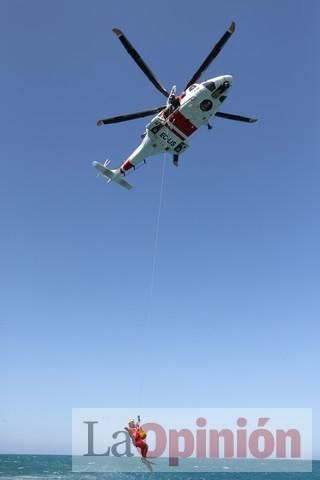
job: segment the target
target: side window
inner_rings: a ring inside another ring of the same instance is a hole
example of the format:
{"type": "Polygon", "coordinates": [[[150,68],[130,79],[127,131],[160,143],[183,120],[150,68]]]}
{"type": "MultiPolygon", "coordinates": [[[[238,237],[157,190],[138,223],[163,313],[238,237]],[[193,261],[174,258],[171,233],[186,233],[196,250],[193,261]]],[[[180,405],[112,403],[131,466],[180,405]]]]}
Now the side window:
{"type": "Polygon", "coordinates": [[[194,84],[189,87],[189,91],[190,91],[194,90],[197,86],[198,85],[194,84]]]}
{"type": "Polygon", "coordinates": [[[169,114],[170,116],[171,110],[169,105],[162,113],[162,115],[164,119],[168,118],[169,114]]]}

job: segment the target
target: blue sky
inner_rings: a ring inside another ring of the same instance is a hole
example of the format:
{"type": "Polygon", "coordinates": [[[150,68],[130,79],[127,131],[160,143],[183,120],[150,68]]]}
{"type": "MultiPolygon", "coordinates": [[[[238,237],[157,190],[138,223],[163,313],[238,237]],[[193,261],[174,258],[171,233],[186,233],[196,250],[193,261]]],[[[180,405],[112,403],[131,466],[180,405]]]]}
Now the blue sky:
{"type": "MultiPolygon", "coordinates": [[[[187,2],[78,1],[2,0],[0,7],[1,96],[0,125],[1,285],[1,351],[2,379],[0,452],[69,453],[71,407],[134,406],[143,368],[144,406],[273,407],[314,407],[314,431],[320,429],[319,392],[319,176],[319,3],[285,0],[278,2],[246,0],[187,2]],[[235,81],[223,111],[259,117],[259,123],[250,125],[216,119],[213,130],[198,132],[176,170],[167,157],[155,278],[150,317],[146,321],[163,156],[155,157],[129,179],[136,186],[130,193],[96,178],[90,162],[110,158],[116,167],[136,146],[147,119],[98,129],[94,124],[98,118],[159,106],[164,100],[133,63],[110,29],[121,27],[168,89],[175,82],[180,92],[232,19],[237,23],[236,33],[203,78],[232,73],[235,81]]],[[[315,437],[315,455],[320,458],[319,435],[315,437]]]]}

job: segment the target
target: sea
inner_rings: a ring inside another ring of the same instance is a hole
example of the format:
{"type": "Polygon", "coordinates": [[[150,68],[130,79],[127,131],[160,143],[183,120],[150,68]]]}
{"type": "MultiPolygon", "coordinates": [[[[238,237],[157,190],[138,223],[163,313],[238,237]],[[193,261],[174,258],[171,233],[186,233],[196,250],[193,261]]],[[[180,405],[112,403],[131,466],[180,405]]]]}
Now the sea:
{"type": "Polygon", "coordinates": [[[312,473],[233,473],[229,472],[199,473],[162,473],[158,472],[124,473],[117,472],[107,473],[78,473],[72,472],[72,460],[71,456],[63,455],[0,455],[0,478],[4,480],[24,480],[104,480],[140,480],[149,479],[152,477],[156,480],[225,480],[320,480],[320,461],[312,461],[312,473]]]}

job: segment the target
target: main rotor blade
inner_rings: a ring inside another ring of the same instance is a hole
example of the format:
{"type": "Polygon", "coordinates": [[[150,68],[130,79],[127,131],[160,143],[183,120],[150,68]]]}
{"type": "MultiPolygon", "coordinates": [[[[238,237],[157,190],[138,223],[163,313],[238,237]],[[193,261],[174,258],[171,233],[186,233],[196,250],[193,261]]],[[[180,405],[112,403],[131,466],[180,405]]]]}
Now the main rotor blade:
{"type": "Polygon", "coordinates": [[[145,74],[153,84],[165,97],[169,97],[169,93],[157,79],[153,73],[126,37],[121,30],[117,28],[112,29],[117,36],[129,54],[133,59],[139,67],[145,74]]]}
{"type": "Polygon", "coordinates": [[[156,108],[140,112],[136,112],[131,114],[126,114],[108,118],[106,119],[102,119],[97,122],[97,126],[100,126],[110,124],[118,123],[126,121],[140,118],[152,115],[160,112],[167,107],[165,106],[167,105],[156,108]]]}
{"type": "Polygon", "coordinates": [[[220,112],[216,112],[215,115],[215,116],[231,120],[240,121],[250,123],[254,123],[258,120],[256,119],[238,115],[220,112]]]}
{"type": "Polygon", "coordinates": [[[232,22],[229,27],[229,28],[215,45],[210,53],[199,68],[187,85],[186,84],[185,90],[197,81],[202,74],[208,67],[211,63],[217,56],[226,43],[235,31],[235,22],[232,22]]]}

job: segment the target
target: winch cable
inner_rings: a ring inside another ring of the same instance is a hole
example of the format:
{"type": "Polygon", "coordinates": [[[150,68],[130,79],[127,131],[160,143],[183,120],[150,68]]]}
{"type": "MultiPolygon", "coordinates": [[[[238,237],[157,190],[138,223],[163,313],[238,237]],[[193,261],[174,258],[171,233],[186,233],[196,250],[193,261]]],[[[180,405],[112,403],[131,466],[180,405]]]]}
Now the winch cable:
{"type": "MultiPolygon", "coordinates": [[[[148,330],[150,331],[151,324],[152,318],[152,305],[154,289],[157,262],[159,242],[159,237],[163,200],[164,184],[166,168],[167,153],[164,152],[162,164],[162,169],[160,185],[159,199],[154,241],[152,261],[151,273],[147,304],[145,317],[143,323],[142,328],[145,333],[144,337],[148,342],[148,330]]],[[[141,411],[143,400],[144,389],[145,373],[145,369],[144,364],[142,361],[140,376],[140,382],[138,392],[138,414],[141,415],[141,411]]]]}

